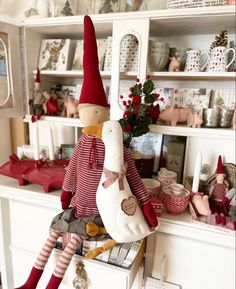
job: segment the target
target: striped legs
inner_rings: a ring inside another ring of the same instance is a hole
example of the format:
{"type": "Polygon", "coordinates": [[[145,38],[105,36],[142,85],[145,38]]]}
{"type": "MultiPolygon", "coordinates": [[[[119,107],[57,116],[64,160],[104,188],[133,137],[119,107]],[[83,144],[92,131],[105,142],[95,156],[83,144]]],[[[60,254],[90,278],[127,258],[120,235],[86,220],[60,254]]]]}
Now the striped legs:
{"type": "Polygon", "coordinates": [[[74,254],[76,250],[78,245],[83,241],[83,238],[78,235],[74,234],[71,239],[66,246],[64,250],[59,258],[57,262],[52,276],[46,288],[47,289],[57,289],[59,286],[67,269],[74,254]]]}
{"type": "Polygon", "coordinates": [[[25,284],[17,289],[34,289],[36,288],[39,281],[43,272],[45,266],[54,247],[58,238],[59,238],[60,234],[58,231],[52,231],[49,236],[40,253],[37,259],[25,284]]]}
{"type": "Polygon", "coordinates": [[[34,265],[34,267],[38,269],[43,270],[47,262],[52,251],[55,246],[56,242],[60,235],[61,234],[57,231],[52,231],[49,236],[40,253],[34,265]]]}

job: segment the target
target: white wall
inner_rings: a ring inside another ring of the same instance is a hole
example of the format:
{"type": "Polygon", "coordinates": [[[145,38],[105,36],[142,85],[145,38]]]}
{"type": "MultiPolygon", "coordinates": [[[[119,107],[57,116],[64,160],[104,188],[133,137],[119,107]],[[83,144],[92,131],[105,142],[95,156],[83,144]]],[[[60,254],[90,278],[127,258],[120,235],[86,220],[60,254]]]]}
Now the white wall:
{"type": "Polygon", "coordinates": [[[0,128],[2,139],[0,142],[0,165],[7,161],[9,158],[10,153],[11,155],[11,145],[10,126],[10,120],[6,118],[0,118],[0,128]]]}

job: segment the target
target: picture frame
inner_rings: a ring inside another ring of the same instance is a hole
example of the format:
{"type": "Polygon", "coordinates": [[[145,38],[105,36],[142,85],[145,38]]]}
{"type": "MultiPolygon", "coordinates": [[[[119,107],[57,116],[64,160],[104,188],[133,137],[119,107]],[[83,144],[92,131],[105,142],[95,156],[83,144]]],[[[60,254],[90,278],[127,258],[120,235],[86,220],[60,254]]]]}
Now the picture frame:
{"type": "Polygon", "coordinates": [[[48,70],[63,71],[69,69],[69,55],[71,52],[71,40],[69,39],[43,39],[41,43],[40,53],[39,57],[38,66],[40,70],[48,70]]]}
{"type": "MultiPolygon", "coordinates": [[[[83,40],[77,40],[77,44],[76,47],[73,61],[72,66],[72,70],[83,70],[83,56],[84,52],[83,45],[83,40]]],[[[99,64],[99,69],[102,70],[103,70],[104,66],[105,57],[107,45],[107,39],[97,39],[97,45],[99,64]]]]}
{"type": "Polygon", "coordinates": [[[61,147],[61,159],[70,159],[74,150],[75,146],[75,144],[62,144],[61,147]]]}

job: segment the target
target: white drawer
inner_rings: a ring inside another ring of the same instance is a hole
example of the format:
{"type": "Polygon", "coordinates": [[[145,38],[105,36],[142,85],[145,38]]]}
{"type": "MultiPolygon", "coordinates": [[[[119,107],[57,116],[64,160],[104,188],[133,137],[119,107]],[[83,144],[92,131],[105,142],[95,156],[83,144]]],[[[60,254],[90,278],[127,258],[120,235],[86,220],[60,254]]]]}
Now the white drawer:
{"type": "Polygon", "coordinates": [[[12,246],[23,249],[31,251],[37,253],[41,249],[47,238],[49,234],[49,230],[51,222],[54,216],[60,212],[54,209],[44,207],[26,203],[15,200],[10,200],[10,210],[11,232],[11,242],[12,246]]]}
{"type": "MultiPolygon", "coordinates": [[[[104,263],[94,260],[88,260],[80,256],[74,256],[67,270],[62,283],[59,289],[69,289],[73,288],[72,281],[76,275],[75,272],[76,264],[78,260],[82,260],[85,266],[85,270],[87,271],[89,282],[89,289],[130,289],[135,278],[137,272],[141,264],[144,252],[145,247],[144,242],[131,268],[127,269],[119,268],[119,267],[104,263]]],[[[27,278],[30,271],[37,255],[28,251],[17,249],[13,247],[12,250],[13,267],[14,281],[14,286],[16,287],[22,285],[27,278]],[[24,260],[24,265],[22,264],[22,260],[24,260]]],[[[36,289],[44,289],[53,271],[54,266],[57,259],[61,252],[55,248],[45,269],[45,271],[36,289]]],[[[138,289],[140,284],[139,283],[138,287],[132,288],[133,289],[138,289]]]]}

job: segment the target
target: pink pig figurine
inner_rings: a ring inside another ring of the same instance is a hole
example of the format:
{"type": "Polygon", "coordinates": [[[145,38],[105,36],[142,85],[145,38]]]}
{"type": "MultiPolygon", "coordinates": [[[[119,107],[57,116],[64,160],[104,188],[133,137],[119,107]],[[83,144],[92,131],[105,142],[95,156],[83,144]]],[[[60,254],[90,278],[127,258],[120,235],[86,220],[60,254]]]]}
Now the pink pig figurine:
{"type": "Polygon", "coordinates": [[[167,107],[166,109],[160,112],[159,119],[162,120],[166,121],[169,125],[169,123],[173,126],[174,126],[178,123],[186,123],[188,119],[188,115],[192,112],[192,109],[190,108],[183,108],[167,107]]]}
{"type": "Polygon", "coordinates": [[[76,118],[77,114],[77,110],[78,100],[72,99],[74,98],[69,98],[64,101],[64,106],[66,110],[66,116],[70,118],[71,117],[72,117],[76,118]]]}
{"type": "Polygon", "coordinates": [[[180,69],[180,64],[181,60],[180,57],[179,57],[174,56],[170,58],[171,62],[170,60],[169,69],[168,68],[169,72],[178,72],[180,69]]]}
{"type": "Polygon", "coordinates": [[[208,216],[212,213],[211,212],[209,205],[209,198],[208,196],[203,194],[204,193],[192,193],[191,197],[190,202],[196,214],[199,214],[204,216],[208,216]]]}
{"type": "Polygon", "coordinates": [[[190,112],[188,116],[187,125],[190,127],[196,128],[200,128],[203,121],[202,112],[203,111],[192,111],[194,112],[190,112]]]}

